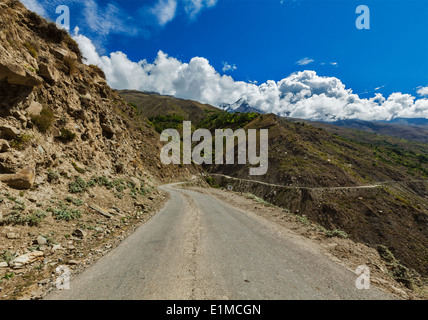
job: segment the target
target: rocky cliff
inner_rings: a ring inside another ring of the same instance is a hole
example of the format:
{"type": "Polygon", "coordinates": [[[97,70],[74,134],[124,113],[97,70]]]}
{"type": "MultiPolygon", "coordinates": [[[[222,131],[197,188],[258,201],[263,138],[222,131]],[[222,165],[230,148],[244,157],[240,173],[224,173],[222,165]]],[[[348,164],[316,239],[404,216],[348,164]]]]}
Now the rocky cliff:
{"type": "Polygon", "coordinates": [[[67,33],[24,7],[18,0],[0,1],[0,289],[3,298],[18,297],[23,294],[25,288],[38,283],[30,283],[15,275],[31,272],[33,282],[40,276],[51,273],[59,264],[81,265],[90,250],[104,245],[109,241],[123,235],[126,230],[151,216],[166,198],[156,187],[160,182],[187,179],[198,172],[195,167],[163,167],[159,156],[161,143],[158,135],[146,118],[140,115],[114,91],[107,85],[103,71],[96,67],[84,64],[78,46],[67,33]],[[36,258],[27,260],[29,253],[36,258]]]}

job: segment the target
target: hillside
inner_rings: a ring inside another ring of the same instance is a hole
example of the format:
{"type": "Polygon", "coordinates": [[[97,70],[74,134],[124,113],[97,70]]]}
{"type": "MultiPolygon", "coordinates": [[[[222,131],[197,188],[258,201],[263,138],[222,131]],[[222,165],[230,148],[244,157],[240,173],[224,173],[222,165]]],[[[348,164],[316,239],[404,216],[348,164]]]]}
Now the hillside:
{"type": "Polygon", "coordinates": [[[83,259],[94,254],[96,250],[103,252],[127,232],[150,217],[165,200],[165,195],[157,189],[158,183],[189,178],[199,170],[194,167],[164,167],[158,158],[161,146],[159,136],[147,119],[139,114],[107,85],[103,72],[97,67],[84,65],[77,45],[66,32],[29,11],[17,0],[0,1],[0,231],[0,290],[3,298],[16,298],[37,287],[37,280],[53,273],[58,265],[65,264],[73,269],[83,266],[83,259]]]}
{"type": "Polygon", "coordinates": [[[139,112],[145,117],[150,118],[158,116],[177,115],[198,124],[205,116],[207,114],[218,111],[219,109],[209,105],[190,100],[179,99],[168,96],[162,96],[157,94],[140,92],[133,90],[118,90],[117,92],[139,112]]]}
{"type": "MultiPolygon", "coordinates": [[[[195,128],[202,127],[212,130],[222,128],[269,129],[269,169],[265,176],[248,176],[248,165],[211,165],[204,168],[213,174],[208,180],[212,185],[223,185],[232,184],[235,191],[250,192],[303,218],[312,220],[328,230],[342,230],[352,239],[362,243],[367,243],[375,248],[386,246],[406,266],[415,269],[424,275],[428,275],[428,235],[426,227],[428,220],[428,173],[427,150],[424,145],[394,138],[330,125],[325,129],[316,127],[302,121],[294,122],[272,115],[260,115],[255,113],[233,114],[222,111],[207,113],[204,118],[198,122],[193,123],[195,128]],[[343,132],[348,132],[349,138],[339,135],[343,132]]],[[[170,126],[180,129],[180,121],[190,119],[190,114],[205,112],[195,103],[188,117],[183,117],[174,123],[176,109],[163,110],[171,117],[159,116],[151,119],[155,126],[161,129],[170,126]]],[[[171,97],[152,96],[150,101],[166,99],[173,105],[180,102],[171,97]]],[[[396,277],[409,278],[411,273],[402,269],[396,277]]],[[[140,103],[139,108],[144,114],[146,105],[140,103]]]]}

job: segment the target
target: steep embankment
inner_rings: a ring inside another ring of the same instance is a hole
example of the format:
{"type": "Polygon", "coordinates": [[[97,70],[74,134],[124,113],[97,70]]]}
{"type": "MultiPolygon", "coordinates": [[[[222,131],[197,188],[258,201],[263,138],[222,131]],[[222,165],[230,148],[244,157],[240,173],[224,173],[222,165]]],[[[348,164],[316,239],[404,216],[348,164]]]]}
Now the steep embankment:
{"type": "Polygon", "coordinates": [[[67,33],[28,10],[18,1],[0,1],[0,282],[0,291],[3,298],[19,297],[30,287],[37,287],[37,280],[44,275],[50,276],[57,266],[67,263],[71,269],[83,265],[86,257],[98,252],[103,253],[108,242],[124,235],[133,226],[148,219],[165,199],[165,195],[157,189],[158,182],[187,178],[198,171],[195,167],[165,167],[160,163],[159,154],[161,146],[158,134],[145,117],[136,114],[135,110],[107,85],[103,72],[98,67],[85,65],[77,45],[67,33]]]}

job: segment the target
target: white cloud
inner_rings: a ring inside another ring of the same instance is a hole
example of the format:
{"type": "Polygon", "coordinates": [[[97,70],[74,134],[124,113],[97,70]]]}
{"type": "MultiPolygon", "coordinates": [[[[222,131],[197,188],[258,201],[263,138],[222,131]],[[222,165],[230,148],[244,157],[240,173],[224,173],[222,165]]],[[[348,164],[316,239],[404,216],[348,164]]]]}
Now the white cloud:
{"type": "Polygon", "coordinates": [[[176,14],[177,6],[177,1],[175,0],[158,0],[157,4],[149,11],[154,15],[155,15],[158,21],[159,25],[163,26],[167,24],[169,22],[173,20],[176,14]]]}
{"type": "Polygon", "coordinates": [[[186,12],[191,19],[194,19],[200,12],[204,7],[209,8],[215,6],[217,2],[217,0],[184,0],[184,7],[186,12]]]}
{"type": "Polygon", "coordinates": [[[239,106],[235,102],[241,99],[254,108],[284,116],[317,120],[332,121],[342,119],[389,120],[396,117],[415,118],[428,118],[428,99],[417,99],[409,94],[395,93],[386,98],[380,93],[369,99],[363,99],[346,87],[337,77],[321,77],[314,71],[307,70],[294,73],[277,82],[271,80],[259,85],[253,83],[238,81],[227,75],[221,75],[212,67],[207,59],[200,57],[194,57],[187,64],[160,51],[155,60],[151,63],[145,60],[138,62],[132,62],[123,52],[116,52],[106,56],[99,55],[90,39],[82,35],[76,35],[74,38],[78,43],[88,63],[97,65],[103,69],[111,86],[117,89],[134,89],[144,91],[152,91],[181,98],[191,99],[217,106],[225,104],[231,104],[232,108],[239,106]]]}
{"type": "Polygon", "coordinates": [[[421,87],[417,90],[417,94],[420,96],[428,96],[428,87],[421,87]]]}
{"type": "Polygon", "coordinates": [[[45,17],[46,16],[46,12],[42,5],[36,0],[21,0],[21,1],[27,9],[35,12],[40,15],[45,17]]]}
{"type": "Polygon", "coordinates": [[[306,57],[296,62],[296,64],[301,65],[299,66],[307,65],[315,61],[312,59],[310,59],[306,57]]]}
{"type": "Polygon", "coordinates": [[[223,66],[222,70],[224,73],[229,71],[233,71],[237,69],[236,65],[234,64],[232,65],[226,62],[223,62],[223,66]]]}

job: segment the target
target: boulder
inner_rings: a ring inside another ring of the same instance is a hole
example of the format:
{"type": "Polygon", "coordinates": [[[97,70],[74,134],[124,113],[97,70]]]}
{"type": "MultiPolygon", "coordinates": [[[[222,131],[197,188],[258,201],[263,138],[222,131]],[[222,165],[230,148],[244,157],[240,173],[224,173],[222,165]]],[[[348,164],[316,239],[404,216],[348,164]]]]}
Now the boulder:
{"type": "Polygon", "coordinates": [[[34,183],[35,177],[35,168],[33,167],[27,167],[18,172],[14,174],[6,174],[0,175],[0,181],[1,181],[8,185],[9,187],[21,190],[24,189],[28,189],[32,187],[34,183]]]}
{"type": "Polygon", "coordinates": [[[40,235],[35,241],[36,244],[41,245],[46,245],[47,243],[47,239],[44,237],[40,235]]]}
{"type": "Polygon", "coordinates": [[[43,258],[44,254],[42,251],[34,251],[29,253],[19,256],[11,261],[9,264],[11,268],[21,268],[28,264],[29,264],[37,260],[39,260],[43,258]]]}
{"type": "Polygon", "coordinates": [[[6,140],[2,139],[0,139],[0,151],[1,153],[6,152],[10,149],[10,145],[9,144],[6,140]]]}
{"type": "Polygon", "coordinates": [[[7,125],[3,125],[1,126],[0,127],[0,137],[2,137],[8,139],[13,139],[17,137],[21,133],[20,130],[14,127],[7,125]]]}
{"type": "Polygon", "coordinates": [[[41,112],[43,108],[41,104],[35,101],[32,101],[29,106],[25,111],[27,112],[28,116],[36,116],[40,115],[41,112]]]}
{"type": "Polygon", "coordinates": [[[53,66],[43,63],[42,62],[39,66],[39,75],[40,75],[44,78],[50,81],[57,82],[59,78],[59,75],[57,71],[53,66]]]}
{"type": "Polygon", "coordinates": [[[39,77],[35,74],[33,74],[28,70],[23,67],[11,64],[5,63],[0,63],[0,80],[7,78],[6,79],[9,84],[28,86],[34,87],[39,85],[43,83],[43,79],[39,77]]]}
{"type": "Polygon", "coordinates": [[[87,235],[86,231],[85,231],[81,229],[77,229],[71,234],[74,236],[78,238],[84,239],[87,235]]]}

